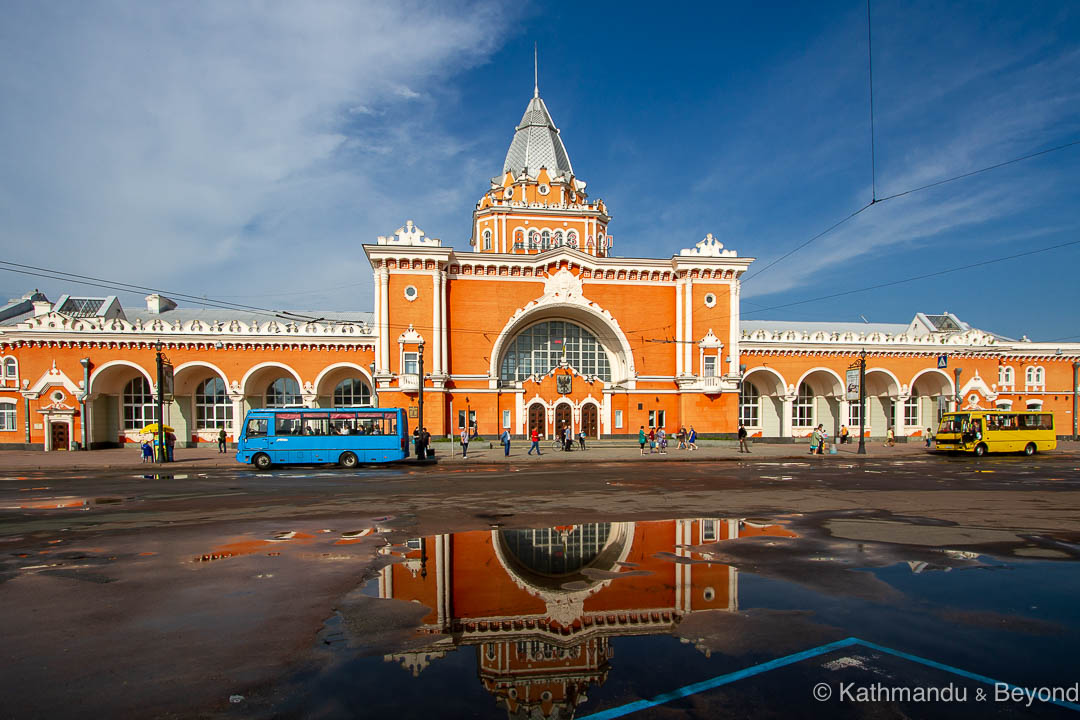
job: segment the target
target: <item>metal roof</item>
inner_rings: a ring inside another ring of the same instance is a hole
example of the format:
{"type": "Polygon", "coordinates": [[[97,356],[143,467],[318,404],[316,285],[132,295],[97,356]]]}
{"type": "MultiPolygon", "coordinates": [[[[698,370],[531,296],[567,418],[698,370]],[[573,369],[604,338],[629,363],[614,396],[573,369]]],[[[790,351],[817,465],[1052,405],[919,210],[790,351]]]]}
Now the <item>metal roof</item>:
{"type": "Polygon", "coordinates": [[[509,171],[516,177],[523,169],[531,176],[535,176],[541,167],[545,167],[551,177],[574,173],[566,150],[544,101],[537,95],[531,99],[513,138],[504,163],[504,172],[509,171]]]}
{"type": "Polygon", "coordinates": [[[774,332],[797,331],[812,333],[820,331],[828,333],[842,333],[849,332],[861,334],[872,333],[883,333],[895,335],[905,333],[909,327],[909,323],[872,323],[850,322],[808,321],[752,320],[740,319],[740,329],[744,332],[752,332],[758,330],[768,330],[774,332]]]}

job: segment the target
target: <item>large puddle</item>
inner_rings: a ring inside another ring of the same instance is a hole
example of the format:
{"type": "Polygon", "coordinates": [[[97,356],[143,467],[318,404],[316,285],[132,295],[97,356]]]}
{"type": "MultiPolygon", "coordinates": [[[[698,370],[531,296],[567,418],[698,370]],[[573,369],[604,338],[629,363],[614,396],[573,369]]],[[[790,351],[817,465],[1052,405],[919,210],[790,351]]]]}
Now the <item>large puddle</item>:
{"type": "Polygon", "coordinates": [[[1080,706],[1075,648],[1080,637],[1080,569],[1075,545],[1060,538],[1032,536],[1007,544],[992,528],[944,547],[947,528],[895,519],[840,517],[825,520],[709,518],[575,524],[538,528],[502,528],[413,538],[403,542],[385,527],[381,570],[342,599],[319,632],[310,659],[285,680],[243,696],[228,712],[249,715],[324,717],[474,717],[559,718],[772,716],[897,717],[1073,716],[1080,706]]]}

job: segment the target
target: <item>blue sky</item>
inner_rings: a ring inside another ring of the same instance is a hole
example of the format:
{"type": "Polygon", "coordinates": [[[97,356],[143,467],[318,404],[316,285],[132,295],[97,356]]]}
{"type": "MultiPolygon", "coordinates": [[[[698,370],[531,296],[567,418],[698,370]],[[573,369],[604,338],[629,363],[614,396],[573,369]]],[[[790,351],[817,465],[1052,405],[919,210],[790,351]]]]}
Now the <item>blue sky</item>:
{"type": "MultiPolygon", "coordinates": [[[[123,3],[6,3],[6,21],[0,28],[0,151],[0,255],[7,259],[266,307],[298,309],[371,309],[371,276],[360,246],[412,219],[429,234],[466,251],[472,207],[496,174],[532,90],[532,43],[540,46],[540,86],[580,178],[610,206],[617,255],[670,255],[711,233],[763,266],[868,202],[871,198],[865,2],[703,4],[665,11],[655,4],[363,3],[123,3]]],[[[876,206],[744,285],[744,316],[759,319],[907,321],[917,311],[951,311],[979,327],[1036,340],[1080,335],[1075,313],[1080,245],[871,292],[777,309],[771,307],[1080,239],[1080,146],[876,206]]],[[[1080,138],[1080,7],[1073,2],[927,3],[872,2],[877,184],[879,197],[1080,138]]],[[[78,286],[0,272],[0,294],[16,296],[37,285],[54,296],[78,286]]]]}

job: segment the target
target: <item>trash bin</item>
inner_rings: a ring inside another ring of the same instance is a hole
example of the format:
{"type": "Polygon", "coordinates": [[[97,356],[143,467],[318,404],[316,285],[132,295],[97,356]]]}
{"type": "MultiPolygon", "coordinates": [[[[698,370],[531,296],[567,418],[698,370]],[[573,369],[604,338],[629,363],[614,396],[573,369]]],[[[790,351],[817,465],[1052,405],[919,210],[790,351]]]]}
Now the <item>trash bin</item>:
{"type": "Polygon", "coordinates": [[[75,441],[73,442],[72,443],[72,450],[75,451],[79,451],[82,449],[81,446],[81,442],[79,441],[75,441]]]}
{"type": "Polygon", "coordinates": [[[435,449],[430,446],[426,448],[426,455],[427,459],[435,459],[435,449]]]}

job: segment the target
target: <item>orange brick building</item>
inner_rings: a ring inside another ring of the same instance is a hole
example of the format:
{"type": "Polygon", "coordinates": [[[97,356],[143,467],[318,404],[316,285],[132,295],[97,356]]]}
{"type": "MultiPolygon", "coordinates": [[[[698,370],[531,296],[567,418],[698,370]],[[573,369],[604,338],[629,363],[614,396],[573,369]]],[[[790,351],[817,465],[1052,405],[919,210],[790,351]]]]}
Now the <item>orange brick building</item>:
{"type": "Polygon", "coordinates": [[[502,169],[474,208],[472,237],[460,252],[409,223],[364,248],[374,273],[373,312],[313,312],[277,316],[254,312],[180,308],[170,299],[151,294],[145,308],[123,308],[116,297],[62,297],[54,302],[35,292],[0,307],[0,447],[69,448],[76,441],[95,448],[133,441],[152,416],[156,394],[155,349],[160,344],[177,372],[165,420],[176,429],[181,444],[213,441],[221,428],[234,438],[246,410],[259,407],[367,405],[409,408],[415,425],[423,386],[424,423],[434,435],[455,435],[466,426],[483,435],[527,436],[534,427],[545,438],[568,426],[591,437],[636,435],[639,427],[675,430],[692,425],[702,435],[732,435],[742,421],[754,437],[803,438],[820,422],[834,436],[842,425],[857,429],[860,411],[866,413],[868,435],[919,436],[951,405],[1054,410],[1060,436],[1074,433],[1079,345],[1015,341],[977,329],[951,314],[917,315],[907,324],[861,324],[740,321],[740,279],[752,262],[710,236],[668,257],[630,258],[614,256],[608,205],[586,194],[544,102],[535,92],[514,134],[502,169]],[[864,409],[844,399],[844,372],[866,350],[868,403],[864,409]]]}

